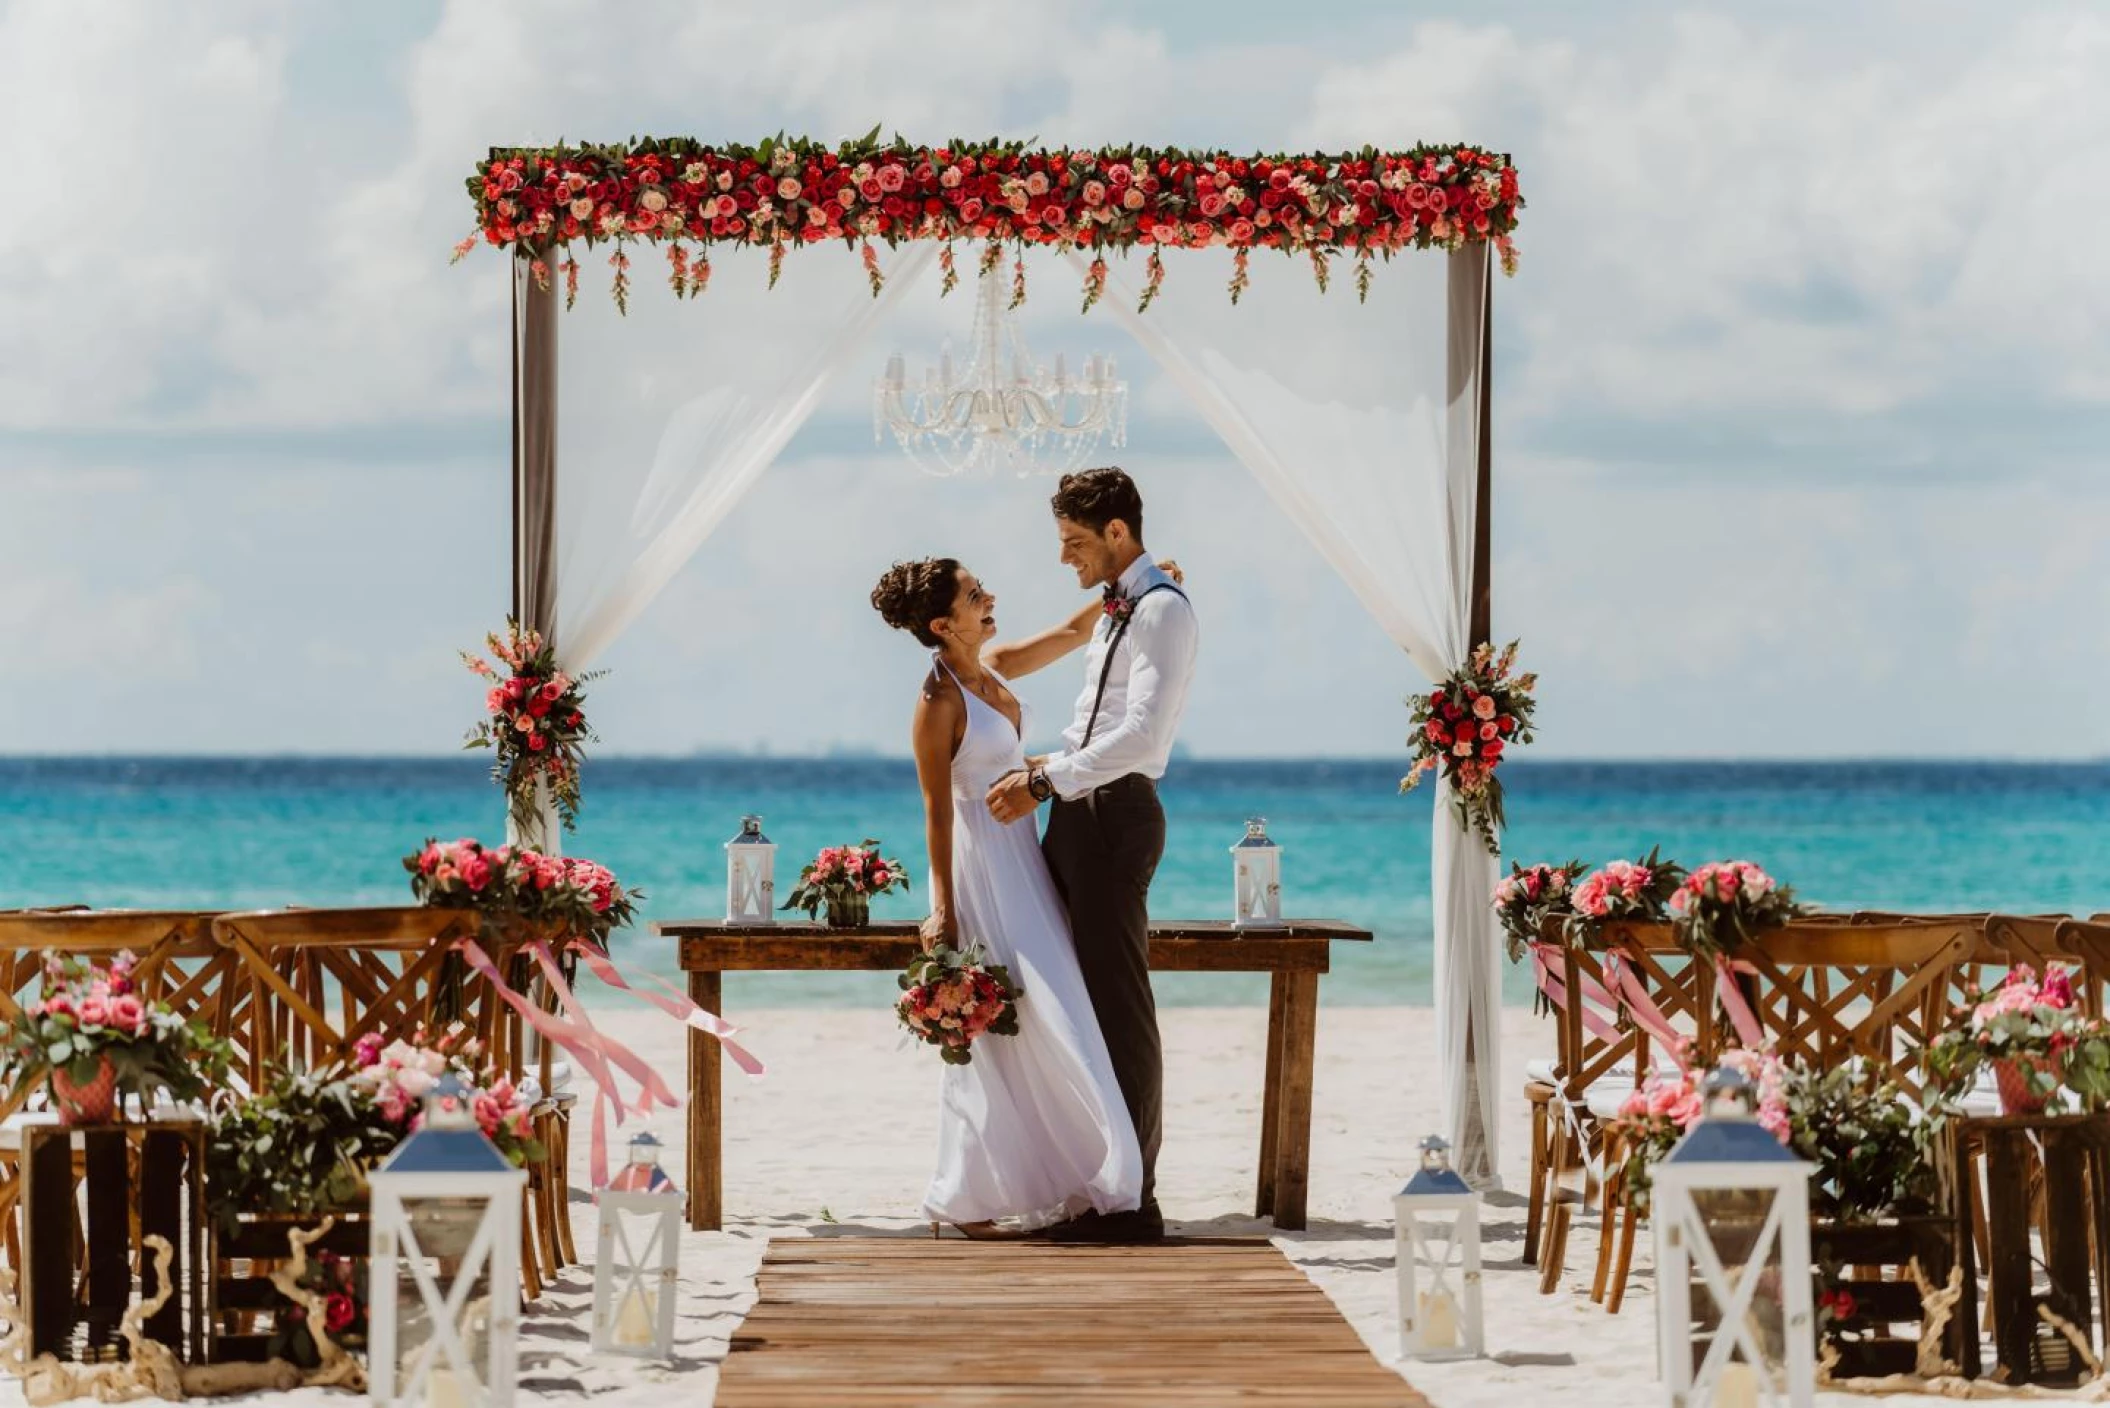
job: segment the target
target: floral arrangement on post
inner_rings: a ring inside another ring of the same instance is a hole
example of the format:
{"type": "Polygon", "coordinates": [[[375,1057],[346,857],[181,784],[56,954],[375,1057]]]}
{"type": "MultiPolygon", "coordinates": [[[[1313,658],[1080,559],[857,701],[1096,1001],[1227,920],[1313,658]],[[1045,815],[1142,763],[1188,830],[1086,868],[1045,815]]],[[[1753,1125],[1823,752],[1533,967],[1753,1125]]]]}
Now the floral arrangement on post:
{"type": "Polygon", "coordinates": [[[1403,792],[1413,790],[1427,773],[1438,770],[1451,787],[1460,824],[1480,835],[1490,852],[1497,852],[1496,833],[1504,823],[1502,784],[1495,773],[1508,747],[1531,742],[1536,674],[1512,675],[1519,643],[1512,641],[1497,656],[1488,643],[1475,648],[1466,667],[1452,674],[1428,694],[1411,698],[1413,731],[1409,740],[1413,762],[1399,789],[1403,792]]]}
{"type": "Polygon", "coordinates": [[[1659,848],[1652,848],[1648,855],[1635,861],[1615,860],[1583,878],[1574,888],[1568,925],[1571,938],[1589,934],[1606,923],[1619,920],[1651,921],[1666,917],[1669,901],[1683,880],[1686,872],[1677,863],[1660,858],[1659,848]]]}
{"type": "Polygon", "coordinates": [[[921,1040],[939,1047],[942,1059],[949,1064],[969,1064],[971,1044],[984,1034],[1013,1035],[1018,1032],[1017,1000],[1021,993],[1004,965],[984,963],[979,953],[964,953],[942,946],[915,956],[898,980],[903,992],[895,1007],[900,1021],[921,1040]]]}
{"type": "Polygon", "coordinates": [[[1690,872],[1667,901],[1677,936],[1687,950],[1709,958],[1730,956],[1761,929],[1776,927],[1806,911],[1795,901],[1792,888],[1778,883],[1757,865],[1739,860],[1705,864],[1690,872]]]}
{"type": "Polygon", "coordinates": [[[161,1095],[178,1102],[203,1099],[225,1076],[229,1050],[204,1023],[175,1014],[164,1002],[143,1000],[134,982],[135,956],[124,951],[104,967],[46,952],[41,998],[20,1008],[6,1026],[6,1049],[0,1069],[11,1088],[46,1078],[62,1124],[103,1123],[119,1116],[121,1096],[133,1096],[149,1106],[161,1095]]]}
{"type": "Polygon", "coordinates": [[[1565,919],[1572,911],[1573,885],[1587,867],[1578,860],[1561,865],[1535,864],[1527,867],[1512,862],[1511,874],[1497,882],[1492,893],[1492,904],[1507,937],[1507,950],[1511,963],[1519,962],[1532,945],[1542,940],[1549,922],[1565,919]]]}
{"type": "Polygon", "coordinates": [[[233,1232],[241,1214],[314,1215],[355,1204],[365,1196],[367,1172],[387,1156],[403,1136],[401,1121],[386,1118],[366,1086],[342,1074],[330,1077],[295,1069],[274,1069],[263,1089],[239,1098],[223,1093],[213,1119],[207,1147],[206,1179],[213,1192],[214,1213],[224,1231],[233,1232]]]}
{"type": "Polygon", "coordinates": [[[909,879],[898,861],[880,856],[878,840],[868,837],[857,845],[824,848],[801,872],[798,883],[781,909],[804,909],[810,917],[825,906],[827,923],[833,927],[856,927],[868,922],[870,897],[897,888],[905,892],[910,889],[909,879]]]}
{"type": "Polygon", "coordinates": [[[567,934],[604,946],[613,930],[631,923],[644,892],[625,888],[607,867],[587,859],[549,856],[524,847],[500,846],[488,849],[472,837],[446,843],[429,838],[421,848],[403,858],[414,897],[423,905],[473,909],[495,922],[519,921],[561,927],[567,934]]]}
{"type": "Polygon", "coordinates": [[[1927,1049],[1927,1072],[1952,1102],[1970,1090],[1981,1068],[1991,1066],[2005,1114],[2028,1114],[2065,1106],[2065,1091],[2077,1096],[2084,1110],[2100,1110],[2110,1103],[2110,1028],[2079,1011],[2068,972],[2057,964],[2049,967],[2041,981],[2030,965],[2017,965],[1989,995],[1968,988],[1964,1003],[1953,1011],[1950,1027],[1927,1049]]]}
{"type": "Polygon", "coordinates": [[[485,697],[488,717],[467,734],[465,748],[495,748],[493,779],[504,787],[513,819],[525,828],[537,824],[537,783],[546,784],[566,829],[574,829],[581,798],[579,775],[585,743],[595,738],[585,721],[582,685],[601,672],[573,678],[558,667],[552,650],[537,631],[525,631],[509,618],[505,636],[487,635],[487,646],[500,668],[469,652],[461,652],[465,665],[492,684],[485,697]]]}

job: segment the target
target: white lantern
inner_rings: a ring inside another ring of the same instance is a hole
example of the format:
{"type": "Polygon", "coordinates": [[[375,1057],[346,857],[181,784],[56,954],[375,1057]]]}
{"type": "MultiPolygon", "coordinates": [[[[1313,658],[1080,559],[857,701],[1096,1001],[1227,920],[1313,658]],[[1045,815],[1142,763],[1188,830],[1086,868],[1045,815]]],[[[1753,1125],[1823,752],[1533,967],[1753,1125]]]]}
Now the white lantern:
{"type": "Polygon", "coordinates": [[[526,1171],[513,1166],[477,1129],[467,1089],[452,1074],[443,1076],[426,1098],[423,1123],[370,1178],[372,1220],[370,1277],[370,1396],[376,1405],[406,1404],[421,1408],[504,1408],[513,1403],[518,1322],[520,1219],[526,1171]]]}
{"type": "Polygon", "coordinates": [[[1229,850],[1234,860],[1234,926],[1239,929],[1277,927],[1282,926],[1280,886],[1280,847],[1267,836],[1263,817],[1252,817],[1247,820],[1245,836],[1229,850]]]}
{"type": "Polygon", "coordinates": [[[743,816],[740,833],[725,844],[727,859],[727,922],[746,924],[775,923],[773,869],[776,846],[762,834],[760,815],[743,816]]]}
{"type": "Polygon", "coordinates": [[[1432,1135],[1421,1142],[1422,1165],[1395,1199],[1395,1259],[1402,1354],[1419,1359],[1436,1360],[1479,1357],[1484,1351],[1478,1196],[1449,1164],[1447,1140],[1432,1135]]]}
{"type": "Polygon", "coordinates": [[[1704,1084],[1704,1115],[1653,1170],[1651,1202],[1657,1247],[1660,1359],[1673,1408],[1755,1408],[1761,1404],[1808,1408],[1813,1399],[1815,1364],[1807,1184],[1817,1167],[1797,1158],[1753,1118],[1751,1082],[1736,1070],[1716,1070],[1704,1084]]]}
{"type": "Polygon", "coordinates": [[[599,1217],[598,1251],[596,1260],[592,1343],[595,1351],[663,1359],[672,1355],[681,1229],[684,1198],[660,1164],[661,1142],[648,1131],[631,1140],[628,1164],[595,1196],[599,1217]]]}

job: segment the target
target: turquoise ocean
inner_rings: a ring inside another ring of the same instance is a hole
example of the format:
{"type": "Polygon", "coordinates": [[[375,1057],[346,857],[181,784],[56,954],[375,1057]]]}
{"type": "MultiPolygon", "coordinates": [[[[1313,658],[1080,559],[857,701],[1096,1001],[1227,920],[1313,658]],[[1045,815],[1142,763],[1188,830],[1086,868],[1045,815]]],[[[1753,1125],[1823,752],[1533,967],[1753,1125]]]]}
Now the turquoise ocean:
{"type": "MultiPolygon", "coordinates": [[[[1827,909],[2110,911],[2110,763],[1569,763],[1520,760],[1507,765],[1510,858],[1599,862],[1656,846],[1683,863],[1751,858],[1827,909]]],[[[476,757],[451,758],[0,758],[0,908],[42,904],[227,908],[405,902],[409,894],[400,858],[429,836],[503,839],[503,801],[476,757]]],[[[1428,1003],[1432,938],[1429,795],[1397,795],[1398,761],[1179,761],[1163,785],[1169,845],[1152,891],[1152,912],[1162,918],[1229,917],[1230,848],[1248,816],[1262,815],[1282,848],[1286,912],[1351,920],[1376,933],[1371,945],[1339,945],[1323,1001],[1375,1005],[1428,1003]]],[[[747,811],[763,815],[784,883],[819,846],[875,837],[911,867],[915,890],[878,900],[878,917],[919,917],[925,911],[920,811],[911,763],[887,758],[596,758],[586,768],[586,807],[565,851],[603,861],[645,895],[645,920],[723,914],[725,843],[747,811]]],[[[886,1002],[893,982],[882,974],[731,975],[727,1008],[886,1002]]],[[[1172,974],[1160,978],[1160,1001],[1173,1004],[1264,1003],[1263,976],[1172,974]]],[[[618,941],[618,958],[674,975],[671,947],[643,925],[618,941]]],[[[1508,1000],[1528,1001],[1529,983],[1510,970],[1508,1000]]]]}

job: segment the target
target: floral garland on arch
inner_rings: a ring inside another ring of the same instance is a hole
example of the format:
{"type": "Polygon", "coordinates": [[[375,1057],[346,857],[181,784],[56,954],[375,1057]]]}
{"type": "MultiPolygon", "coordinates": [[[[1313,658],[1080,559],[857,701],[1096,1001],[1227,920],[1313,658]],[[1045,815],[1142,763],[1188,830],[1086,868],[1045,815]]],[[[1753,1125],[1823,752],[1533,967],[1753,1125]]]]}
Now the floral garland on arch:
{"type": "Polygon", "coordinates": [[[1246,285],[1249,250],[1261,248],[1307,258],[1322,292],[1330,284],[1332,258],[1352,254],[1358,295],[1368,297],[1373,256],[1490,241],[1506,274],[1515,271],[1514,231],[1523,201],[1509,157],[1467,144],[1425,144],[1401,151],[1254,155],[1128,146],[1086,150],[1029,149],[1022,143],[952,141],[933,147],[880,138],[878,129],[835,147],[781,135],[754,146],[649,138],[614,144],[494,149],[465,183],[476,208],[477,229],[454,248],[457,261],[481,241],[525,257],[542,288],[550,285],[552,252],[560,252],[568,308],[575,298],[579,265],[571,246],[612,242],[613,297],[626,311],[630,282],[629,241],[664,244],[670,287],[681,298],[707,288],[712,243],[768,247],[773,287],[788,249],[830,239],[859,247],[876,296],[883,282],[872,241],[942,240],[943,292],[956,286],[953,244],[979,245],[980,269],[989,272],[1015,247],[1012,307],[1025,300],[1023,247],[1031,243],[1092,252],[1082,300],[1087,311],[1104,290],[1107,250],[1149,250],[1140,307],[1147,308],[1163,281],[1162,249],[1225,246],[1236,251],[1229,291],[1234,303],[1246,285]]]}

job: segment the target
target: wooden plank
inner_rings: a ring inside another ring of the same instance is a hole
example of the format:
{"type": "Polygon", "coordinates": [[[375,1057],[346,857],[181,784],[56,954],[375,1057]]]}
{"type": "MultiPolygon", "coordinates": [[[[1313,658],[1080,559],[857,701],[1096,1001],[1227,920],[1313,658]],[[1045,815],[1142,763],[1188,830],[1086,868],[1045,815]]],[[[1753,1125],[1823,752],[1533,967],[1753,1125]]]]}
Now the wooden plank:
{"type": "MultiPolygon", "coordinates": [[[[689,971],[882,971],[903,969],[921,947],[913,929],[905,933],[836,932],[692,935],[679,940],[678,965],[689,971]]],[[[1329,968],[1329,940],[1324,936],[1272,934],[1266,937],[1217,937],[1169,933],[1152,935],[1149,952],[1150,967],[1159,972],[1292,971],[1326,972],[1329,968]]]]}
{"type": "Polygon", "coordinates": [[[1426,1400],[1374,1358],[1327,1298],[1266,1241],[1245,1239],[1178,1239],[1142,1247],[1093,1247],[1034,1242],[979,1243],[912,1238],[780,1239],[769,1246],[757,1279],[758,1302],[734,1336],[715,1397],[721,1408],[764,1408],[837,1402],[941,1408],[957,1404],[1077,1405],[1324,1404],[1356,1408],[1426,1408],[1426,1400]],[[942,1325],[943,1334],[904,1333],[903,1325],[942,1325]]]}
{"type": "MultiPolygon", "coordinates": [[[[805,937],[828,942],[852,942],[861,938],[915,938],[921,921],[905,920],[878,920],[852,928],[837,928],[812,920],[790,920],[766,924],[710,919],[673,919],[653,922],[653,933],[678,940],[693,938],[758,938],[805,937]]],[[[1151,922],[1148,930],[1153,938],[1188,938],[1248,943],[1281,938],[1321,938],[1329,940],[1369,942],[1373,937],[1371,931],[1343,920],[1313,918],[1286,920],[1278,927],[1240,929],[1228,920],[1168,919],[1151,922]]]]}
{"type": "MultiPolygon", "coordinates": [[[[687,1124],[688,1145],[687,1176],[689,1223],[692,1230],[720,1230],[723,1219],[722,1121],[722,1055],[717,1038],[692,1028],[688,1035],[690,1109],[687,1124]]],[[[722,978],[715,970],[690,973],[689,996],[698,1007],[713,1014],[722,1012],[722,978]]]]}
{"type": "MultiPolygon", "coordinates": [[[[2090,1278],[2092,1223],[2087,1181],[2088,1149],[2079,1129],[2047,1129],[2042,1134],[2045,1210],[2043,1258],[2049,1281],[2048,1302],[2052,1310],[2094,1339],[2090,1278]]],[[[2075,1362],[2074,1374],[2085,1374],[2083,1366],[2075,1362]]]]}
{"type": "Polygon", "coordinates": [[[1994,1312],[1996,1359],[2012,1384],[2029,1380],[2030,1349],[2038,1324],[2031,1293],[2031,1238],[2029,1192],[2030,1144],[2025,1130],[1989,1127],[1984,1133],[1987,1168],[1986,1191],[1989,1255],[1988,1297],[1994,1312]]]}
{"type": "Polygon", "coordinates": [[[1315,1039],[1318,1002],[1318,976],[1313,973],[1292,973],[1277,978],[1285,988],[1281,1065],[1277,1090],[1278,1123],[1275,1153],[1275,1196],[1273,1219],[1277,1229],[1302,1230],[1306,1224],[1306,1205],[1310,1156],[1310,1135],[1315,1039]]]}

